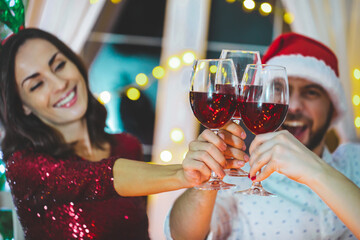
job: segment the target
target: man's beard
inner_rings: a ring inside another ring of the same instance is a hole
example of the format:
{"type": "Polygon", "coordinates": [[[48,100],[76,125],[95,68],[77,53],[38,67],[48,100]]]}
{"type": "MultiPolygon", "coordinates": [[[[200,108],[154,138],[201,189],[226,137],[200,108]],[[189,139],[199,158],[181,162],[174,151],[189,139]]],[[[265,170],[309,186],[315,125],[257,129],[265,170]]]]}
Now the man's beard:
{"type": "MultiPolygon", "coordinates": [[[[310,128],[309,137],[309,142],[306,144],[304,144],[307,148],[313,151],[315,148],[319,146],[326,134],[331,122],[333,114],[333,107],[331,106],[329,113],[327,116],[326,122],[325,122],[321,128],[313,132],[312,131],[310,128]]],[[[306,119],[306,117],[305,117],[300,114],[294,114],[288,113],[287,118],[289,120],[297,120],[306,119]]],[[[312,124],[312,120],[310,125],[309,123],[309,126],[313,125],[312,124]]]]}

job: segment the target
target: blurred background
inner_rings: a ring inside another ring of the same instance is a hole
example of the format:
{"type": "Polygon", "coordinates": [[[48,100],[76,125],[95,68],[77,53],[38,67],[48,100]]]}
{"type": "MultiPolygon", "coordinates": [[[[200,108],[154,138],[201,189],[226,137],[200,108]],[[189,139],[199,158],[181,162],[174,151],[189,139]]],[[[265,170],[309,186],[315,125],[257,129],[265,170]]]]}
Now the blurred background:
{"type": "MultiPolygon", "coordinates": [[[[26,27],[37,27],[51,32],[64,41],[83,58],[89,69],[90,87],[93,93],[108,109],[107,131],[112,133],[121,132],[128,132],[138,137],[143,145],[145,160],[161,164],[181,163],[186,153],[189,142],[195,138],[201,130],[191,111],[188,96],[191,66],[195,58],[218,58],[222,49],[258,50],[262,55],[272,40],[281,33],[292,31],[301,33],[319,40],[330,46],[339,58],[341,80],[345,89],[349,111],[342,121],[329,133],[327,142],[331,151],[340,143],[347,141],[358,141],[360,134],[360,48],[358,43],[360,38],[360,0],[301,0],[107,0],[63,0],[59,1],[45,0],[23,0],[25,8],[26,27]]],[[[151,239],[164,239],[163,232],[164,219],[174,200],[182,191],[173,192],[149,196],[148,207],[150,226],[151,239]]],[[[12,213],[12,202],[4,180],[1,194],[0,231],[3,239],[16,238],[18,226],[12,213]]],[[[11,31],[0,24],[1,39],[5,38],[11,31]]],[[[0,166],[0,176],[5,170],[0,166]]]]}

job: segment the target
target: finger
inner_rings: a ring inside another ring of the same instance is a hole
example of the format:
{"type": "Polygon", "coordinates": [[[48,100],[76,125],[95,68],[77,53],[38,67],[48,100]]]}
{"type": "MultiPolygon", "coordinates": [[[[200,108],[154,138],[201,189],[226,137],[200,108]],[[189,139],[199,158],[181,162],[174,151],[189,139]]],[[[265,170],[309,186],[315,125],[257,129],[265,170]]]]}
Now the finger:
{"type": "Polygon", "coordinates": [[[242,160],[232,159],[227,159],[227,164],[225,168],[229,169],[234,168],[236,169],[244,167],[244,166],[246,162],[242,160]]]}
{"type": "Polygon", "coordinates": [[[226,164],[226,160],[224,156],[222,155],[221,154],[222,159],[216,159],[216,160],[206,151],[197,151],[192,154],[192,158],[196,160],[204,162],[210,170],[214,171],[218,176],[222,178],[225,176],[225,172],[223,170],[223,166],[224,168],[226,164]],[[223,162],[223,165],[219,165],[221,164],[217,161],[223,162]]]}
{"type": "MultiPolygon", "coordinates": [[[[206,142],[196,141],[194,141],[189,144],[189,152],[195,152],[193,153],[199,152],[201,153],[206,152],[222,166],[224,167],[226,165],[226,161],[224,156],[222,152],[214,145],[210,143],[206,142]]],[[[196,158],[194,159],[201,160],[203,159],[196,158]]]]}
{"type": "Polygon", "coordinates": [[[198,141],[207,142],[211,143],[218,147],[221,151],[225,151],[227,147],[227,144],[225,143],[223,139],[213,132],[211,131],[212,130],[206,129],[199,135],[197,139],[198,141]]]}
{"type": "Polygon", "coordinates": [[[257,182],[260,181],[264,180],[268,177],[274,172],[276,171],[276,165],[275,163],[270,161],[269,163],[262,168],[261,172],[257,175],[256,176],[255,180],[253,180],[257,182]]]}
{"type": "Polygon", "coordinates": [[[231,121],[229,121],[222,127],[220,131],[223,130],[225,130],[240,138],[244,140],[246,138],[246,134],[243,128],[239,125],[231,121]]]}
{"type": "Polygon", "coordinates": [[[256,135],[256,136],[252,142],[249,148],[250,155],[251,154],[253,154],[254,150],[258,148],[258,147],[262,145],[266,142],[268,142],[272,143],[273,141],[278,135],[283,134],[283,131],[278,131],[280,132],[273,132],[256,135]]]}
{"type": "Polygon", "coordinates": [[[194,161],[189,162],[185,162],[183,165],[184,170],[187,175],[194,181],[194,186],[198,185],[210,179],[211,173],[211,171],[205,163],[201,161],[194,160],[194,161]]]}
{"type": "Polygon", "coordinates": [[[243,139],[225,130],[220,130],[218,134],[218,136],[222,138],[226,144],[243,150],[246,150],[246,145],[243,139]]]}
{"type": "Polygon", "coordinates": [[[224,155],[226,159],[233,158],[239,160],[241,160],[245,162],[248,162],[250,158],[249,157],[245,152],[236,148],[231,147],[227,147],[229,148],[225,151],[224,155]]]}
{"type": "Polygon", "coordinates": [[[266,151],[259,155],[253,156],[255,155],[250,155],[250,159],[249,164],[250,162],[250,167],[249,176],[250,178],[255,176],[257,172],[261,171],[262,167],[267,164],[271,160],[272,156],[272,152],[270,151],[266,151]]]}

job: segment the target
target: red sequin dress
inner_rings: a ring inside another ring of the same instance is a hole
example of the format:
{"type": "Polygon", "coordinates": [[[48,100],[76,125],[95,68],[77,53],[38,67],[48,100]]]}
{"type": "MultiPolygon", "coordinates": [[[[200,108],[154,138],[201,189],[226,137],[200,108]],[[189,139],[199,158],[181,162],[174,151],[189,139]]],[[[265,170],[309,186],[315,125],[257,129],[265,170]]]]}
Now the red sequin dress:
{"type": "Polygon", "coordinates": [[[44,239],[49,240],[57,239],[61,240],[72,239],[149,239],[148,232],[148,222],[144,197],[120,197],[113,188],[113,174],[112,170],[114,162],[118,157],[137,160],[142,158],[141,144],[135,138],[127,134],[114,135],[117,144],[111,148],[111,157],[98,162],[91,162],[76,156],[66,159],[56,159],[48,155],[34,152],[30,150],[24,150],[13,153],[6,163],[6,176],[10,186],[16,208],[27,239],[44,239]]]}

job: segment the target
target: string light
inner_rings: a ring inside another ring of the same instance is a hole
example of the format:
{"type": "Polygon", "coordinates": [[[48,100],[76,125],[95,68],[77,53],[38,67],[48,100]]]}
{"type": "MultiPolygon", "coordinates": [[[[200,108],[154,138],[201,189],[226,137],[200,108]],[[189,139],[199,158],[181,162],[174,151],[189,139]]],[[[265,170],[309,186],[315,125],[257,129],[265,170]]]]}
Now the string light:
{"type": "Polygon", "coordinates": [[[229,3],[233,3],[237,0],[227,0],[225,1],[229,3]]]}
{"type": "Polygon", "coordinates": [[[154,68],[152,72],[152,73],[154,77],[154,78],[158,79],[162,79],[165,75],[165,70],[162,66],[158,66],[154,68]]]}
{"type": "Polygon", "coordinates": [[[170,135],[171,140],[175,142],[181,142],[184,138],[184,134],[182,130],[178,128],[175,128],[171,130],[170,135]]]}
{"type": "Polygon", "coordinates": [[[259,12],[260,10],[260,14],[265,16],[266,15],[270,14],[272,10],[272,6],[269,3],[265,2],[261,4],[260,7],[259,12]]]}
{"type": "Polygon", "coordinates": [[[355,122],[355,124],[356,128],[360,128],[360,117],[356,117],[355,122]]]}
{"type": "Polygon", "coordinates": [[[172,153],[169,151],[167,150],[165,150],[161,152],[160,155],[160,159],[164,162],[170,162],[172,159],[172,153]]]}
{"type": "Polygon", "coordinates": [[[135,78],[136,83],[140,86],[146,86],[148,83],[148,76],[147,78],[146,74],[142,73],[139,73],[135,78]]]}
{"type": "Polygon", "coordinates": [[[170,68],[174,69],[178,69],[180,67],[181,63],[180,59],[176,56],[171,57],[168,61],[168,64],[170,68]]]}
{"type": "Polygon", "coordinates": [[[111,0],[112,3],[117,4],[121,2],[123,0],[111,0]]]}
{"type": "Polygon", "coordinates": [[[195,58],[195,53],[191,51],[187,51],[189,52],[185,52],[183,55],[182,59],[185,64],[189,65],[193,63],[196,57],[195,58]]]}
{"type": "Polygon", "coordinates": [[[360,97],[358,95],[354,95],[352,101],[353,99],[353,104],[357,106],[360,104],[360,97]]]}
{"type": "Polygon", "coordinates": [[[255,2],[252,0],[245,0],[243,3],[243,7],[248,10],[253,10],[255,7],[255,2]]]}
{"type": "Polygon", "coordinates": [[[285,23],[286,22],[288,24],[294,23],[293,22],[295,18],[293,14],[289,12],[286,12],[283,17],[285,23]]]}
{"type": "Polygon", "coordinates": [[[355,68],[353,74],[356,79],[359,80],[360,78],[360,70],[356,68],[356,70],[355,68]]]}
{"type": "Polygon", "coordinates": [[[104,91],[100,93],[98,99],[99,102],[103,104],[107,104],[111,99],[111,95],[110,92],[106,91],[104,91]]]}
{"type": "Polygon", "coordinates": [[[139,99],[141,94],[140,95],[140,91],[137,89],[133,87],[131,87],[127,90],[126,94],[129,99],[135,101],[139,99]]]}

